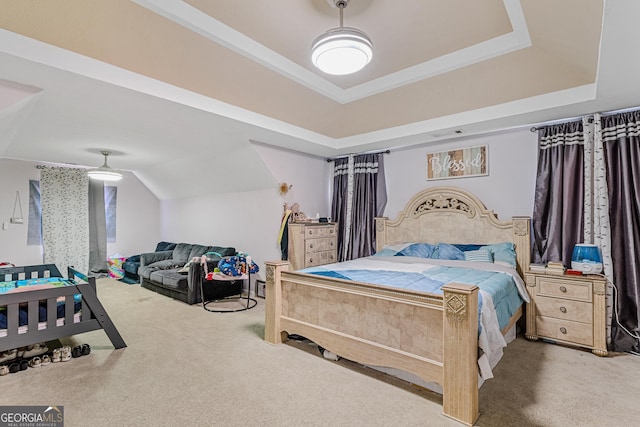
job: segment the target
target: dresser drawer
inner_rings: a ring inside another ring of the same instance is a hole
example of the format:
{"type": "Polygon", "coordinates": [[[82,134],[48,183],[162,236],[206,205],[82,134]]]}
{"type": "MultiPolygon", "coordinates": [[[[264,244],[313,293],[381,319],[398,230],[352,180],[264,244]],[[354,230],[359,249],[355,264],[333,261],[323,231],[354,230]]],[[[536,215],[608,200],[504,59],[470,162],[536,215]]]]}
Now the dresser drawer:
{"type": "Polygon", "coordinates": [[[538,336],[565,341],[588,346],[593,346],[593,328],[592,324],[581,323],[547,317],[539,316],[536,319],[536,327],[538,336]]]}
{"type": "Polygon", "coordinates": [[[336,239],[332,237],[328,237],[326,238],[312,238],[306,239],[305,244],[305,253],[313,253],[330,250],[334,250],[336,243],[336,239]]]}
{"type": "Polygon", "coordinates": [[[305,268],[315,266],[327,264],[336,262],[337,257],[335,249],[332,251],[325,251],[314,253],[309,253],[305,254],[305,268]]]}
{"type": "Polygon", "coordinates": [[[305,233],[307,238],[322,237],[330,237],[335,235],[335,226],[330,225],[328,226],[309,226],[305,228],[305,233]]]}
{"type": "Polygon", "coordinates": [[[538,295],[545,296],[570,299],[588,302],[592,302],[592,286],[590,282],[580,283],[582,282],[572,282],[565,280],[554,279],[552,278],[541,277],[537,279],[538,295]]]}
{"type": "Polygon", "coordinates": [[[593,312],[591,303],[579,301],[539,296],[536,300],[536,304],[537,314],[540,316],[591,324],[593,321],[593,312]]]}

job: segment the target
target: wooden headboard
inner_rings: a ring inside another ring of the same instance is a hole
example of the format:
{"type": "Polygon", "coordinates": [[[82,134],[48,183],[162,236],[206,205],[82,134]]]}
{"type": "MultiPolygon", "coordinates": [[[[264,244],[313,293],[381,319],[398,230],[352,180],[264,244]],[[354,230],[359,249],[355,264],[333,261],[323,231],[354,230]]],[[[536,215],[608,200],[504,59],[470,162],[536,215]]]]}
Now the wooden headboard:
{"type": "Polygon", "coordinates": [[[506,242],[513,242],[517,253],[518,271],[521,276],[528,270],[531,249],[530,234],[530,217],[514,217],[510,220],[499,220],[494,212],[490,210],[474,195],[464,190],[453,187],[433,187],[417,193],[393,221],[386,218],[376,218],[376,250],[380,251],[384,246],[409,242],[465,244],[488,244],[506,242]]]}

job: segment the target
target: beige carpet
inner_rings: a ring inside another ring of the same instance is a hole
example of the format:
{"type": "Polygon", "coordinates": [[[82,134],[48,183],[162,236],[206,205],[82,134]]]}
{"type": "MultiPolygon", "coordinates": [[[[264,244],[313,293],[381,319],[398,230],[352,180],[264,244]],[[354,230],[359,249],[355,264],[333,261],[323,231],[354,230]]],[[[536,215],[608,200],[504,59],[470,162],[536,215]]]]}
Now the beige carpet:
{"type": "MultiPolygon", "coordinates": [[[[460,426],[456,422],[441,416],[441,397],[393,379],[377,379],[381,375],[344,361],[336,363],[321,358],[315,347],[306,343],[272,346],[263,341],[264,301],[259,299],[258,307],[245,312],[220,314],[207,312],[199,305],[190,306],[133,285],[128,285],[109,279],[99,279],[98,294],[128,345],[126,349],[114,350],[103,331],[97,331],[64,340],[71,345],[89,343],[93,350],[91,355],[0,377],[0,405],[64,405],[66,426],[425,426],[460,426]]],[[[496,378],[485,383],[480,391],[480,416],[477,426],[606,426],[637,425],[640,419],[640,380],[640,358],[624,354],[601,359],[587,352],[539,342],[529,342],[520,337],[506,349],[504,358],[495,370],[496,378]]]]}

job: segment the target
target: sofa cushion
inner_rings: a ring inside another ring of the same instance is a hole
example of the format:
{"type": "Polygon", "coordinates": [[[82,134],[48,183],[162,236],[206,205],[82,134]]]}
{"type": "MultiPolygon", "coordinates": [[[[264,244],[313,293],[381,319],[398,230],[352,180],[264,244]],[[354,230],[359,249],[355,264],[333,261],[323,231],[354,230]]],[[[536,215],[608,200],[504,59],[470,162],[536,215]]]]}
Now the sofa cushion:
{"type": "Polygon", "coordinates": [[[221,257],[232,256],[236,255],[236,249],[233,247],[228,247],[212,246],[209,248],[209,252],[214,252],[219,253],[221,257]]]}
{"type": "Polygon", "coordinates": [[[157,283],[161,283],[164,287],[168,288],[177,289],[187,289],[188,285],[188,281],[186,276],[177,272],[177,270],[173,269],[171,270],[159,270],[151,273],[150,280],[157,283]]]}
{"type": "Polygon", "coordinates": [[[172,242],[160,241],[157,245],[155,251],[156,252],[162,251],[173,250],[176,246],[178,244],[172,242]]]}
{"type": "Polygon", "coordinates": [[[138,274],[143,277],[149,279],[151,274],[154,272],[162,270],[175,269],[183,266],[185,263],[181,262],[177,262],[172,259],[168,259],[155,262],[148,265],[139,267],[138,274]]]}
{"type": "Polygon", "coordinates": [[[194,258],[195,257],[199,257],[203,255],[207,252],[208,252],[210,247],[201,245],[194,244],[189,254],[188,260],[190,260],[194,258]]]}
{"type": "Polygon", "coordinates": [[[174,261],[185,263],[190,259],[189,256],[193,245],[185,243],[178,243],[173,250],[172,257],[174,261]]]}

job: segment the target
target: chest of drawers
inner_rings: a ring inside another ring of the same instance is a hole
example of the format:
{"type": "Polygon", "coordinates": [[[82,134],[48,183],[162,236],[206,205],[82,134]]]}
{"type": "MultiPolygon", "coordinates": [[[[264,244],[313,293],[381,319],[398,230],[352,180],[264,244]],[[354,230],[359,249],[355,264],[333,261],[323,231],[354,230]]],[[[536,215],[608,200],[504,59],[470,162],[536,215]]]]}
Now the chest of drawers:
{"type": "Polygon", "coordinates": [[[542,338],[566,344],[574,345],[591,349],[593,353],[602,356],[607,356],[606,337],[605,292],[605,279],[599,276],[591,275],[580,276],[547,274],[530,272],[525,275],[528,293],[531,301],[526,307],[526,337],[531,340],[536,340],[542,338]]]}
{"type": "Polygon", "coordinates": [[[290,223],[288,230],[288,255],[292,270],[297,270],[309,267],[332,263],[337,261],[337,230],[336,223],[290,223]]]}

